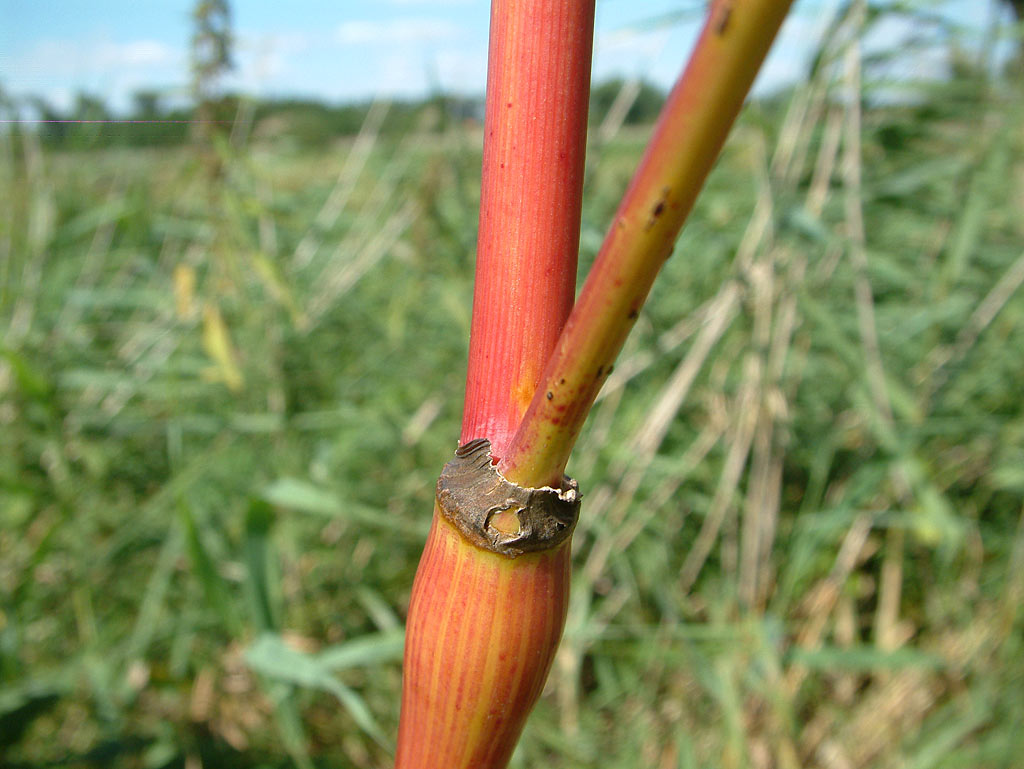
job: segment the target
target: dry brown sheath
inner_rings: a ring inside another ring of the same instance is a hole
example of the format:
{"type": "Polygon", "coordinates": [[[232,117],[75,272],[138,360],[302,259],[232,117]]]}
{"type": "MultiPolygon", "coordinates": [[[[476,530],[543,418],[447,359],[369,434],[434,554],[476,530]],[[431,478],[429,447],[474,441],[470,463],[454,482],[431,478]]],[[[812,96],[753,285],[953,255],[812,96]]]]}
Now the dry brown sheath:
{"type": "Polygon", "coordinates": [[[555,548],[570,537],[576,524],[580,505],[580,495],[575,481],[565,476],[561,490],[550,487],[527,488],[508,481],[499,472],[492,459],[489,440],[477,439],[457,448],[454,458],[445,465],[437,484],[437,505],[441,514],[473,544],[495,553],[513,558],[527,552],[539,552],[555,548]],[[496,525],[495,515],[504,514],[502,526],[496,525]],[[516,524],[509,527],[510,514],[516,524]]]}

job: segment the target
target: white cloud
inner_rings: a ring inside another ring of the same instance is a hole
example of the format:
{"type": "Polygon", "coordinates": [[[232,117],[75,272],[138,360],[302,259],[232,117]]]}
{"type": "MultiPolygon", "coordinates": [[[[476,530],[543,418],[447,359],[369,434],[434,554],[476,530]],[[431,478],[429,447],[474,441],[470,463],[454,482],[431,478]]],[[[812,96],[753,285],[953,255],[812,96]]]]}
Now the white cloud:
{"type": "Polygon", "coordinates": [[[424,92],[428,85],[428,71],[427,63],[422,57],[418,57],[408,52],[398,52],[379,60],[379,78],[377,82],[377,92],[397,96],[409,96],[424,92]]]}
{"type": "Polygon", "coordinates": [[[666,44],[674,31],[669,28],[664,27],[655,29],[621,28],[598,34],[595,39],[595,56],[607,53],[656,56],[666,44]]]}
{"type": "Polygon", "coordinates": [[[435,59],[437,76],[443,89],[460,93],[483,93],[486,81],[487,57],[486,47],[479,47],[475,49],[446,50],[438,52],[435,59]]]}
{"type": "Polygon", "coordinates": [[[172,63],[178,59],[177,53],[168,45],[153,40],[141,40],[122,44],[109,44],[101,49],[112,66],[138,66],[161,65],[172,63]]]}
{"type": "Polygon", "coordinates": [[[131,92],[142,88],[161,87],[182,82],[187,75],[187,53],[165,43],[150,39],[115,42],[108,39],[71,40],[50,38],[40,40],[23,52],[7,59],[5,68],[12,83],[16,83],[18,91],[25,95],[40,95],[55,106],[66,110],[73,102],[72,94],[83,92],[100,96],[116,109],[124,109],[129,105],[131,92]]]}
{"type": "Polygon", "coordinates": [[[405,18],[384,22],[362,21],[346,22],[338,26],[336,32],[336,40],[343,44],[363,44],[368,45],[391,44],[405,44],[423,42],[432,42],[457,38],[461,31],[460,27],[452,23],[436,19],[422,18],[405,18]]]}
{"type": "Polygon", "coordinates": [[[104,41],[86,42],[48,39],[40,41],[22,56],[17,64],[25,70],[55,74],[104,73],[121,68],[153,68],[173,65],[183,60],[185,54],[161,42],[150,40],[141,40],[119,43],[104,41]]]}
{"type": "Polygon", "coordinates": [[[487,0],[386,0],[387,5],[400,6],[419,6],[428,5],[432,7],[450,7],[476,5],[483,5],[487,0]]]}

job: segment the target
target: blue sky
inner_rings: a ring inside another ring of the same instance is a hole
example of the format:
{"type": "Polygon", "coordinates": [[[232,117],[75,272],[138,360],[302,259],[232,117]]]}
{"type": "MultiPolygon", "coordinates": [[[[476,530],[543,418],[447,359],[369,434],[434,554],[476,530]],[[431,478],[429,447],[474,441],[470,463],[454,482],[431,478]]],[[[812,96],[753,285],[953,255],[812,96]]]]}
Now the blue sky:
{"type": "MultiPolygon", "coordinates": [[[[340,0],[233,0],[237,70],[227,85],[258,96],[305,96],[341,101],[379,96],[421,96],[434,86],[460,93],[481,93],[484,87],[489,0],[378,0],[359,2],[340,0]]],[[[129,104],[132,91],[157,87],[169,95],[183,94],[188,75],[189,12],[195,0],[0,0],[0,86],[16,95],[40,94],[57,107],[68,107],[78,91],[99,95],[121,109],[129,104]]],[[[678,73],[696,36],[705,3],[701,0],[598,0],[594,72],[596,81],[615,75],[641,75],[667,88],[678,73]],[[668,23],[663,17],[682,12],[683,19],[668,23]]],[[[764,91],[800,76],[836,0],[798,0],[758,81],[764,91]]],[[[988,18],[989,0],[952,0],[950,13],[965,23],[981,27],[988,18]]]]}

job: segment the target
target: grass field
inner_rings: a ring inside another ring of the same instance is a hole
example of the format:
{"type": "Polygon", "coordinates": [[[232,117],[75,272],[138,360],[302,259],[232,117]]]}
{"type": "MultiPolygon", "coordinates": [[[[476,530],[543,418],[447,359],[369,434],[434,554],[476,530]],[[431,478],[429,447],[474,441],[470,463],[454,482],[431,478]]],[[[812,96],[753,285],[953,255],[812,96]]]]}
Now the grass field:
{"type": "MultiPolygon", "coordinates": [[[[823,48],[824,62],[808,85],[744,113],[596,408],[569,468],[585,492],[568,626],[547,690],[513,761],[513,767],[1009,768],[1024,762],[1024,242],[1024,95],[1019,84],[962,73],[949,82],[917,85],[913,102],[877,107],[841,25],[823,48]]],[[[469,326],[480,156],[477,127],[420,128],[396,140],[377,136],[388,106],[374,107],[360,136],[314,154],[270,137],[224,144],[224,176],[211,181],[190,149],[47,152],[30,135],[3,138],[0,187],[0,765],[11,767],[387,767],[397,723],[403,618],[430,515],[434,481],[457,441],[469,326]]],[[[586,269],[640,153],[647,129],[592,131],[582,242],[586,269]]]]}

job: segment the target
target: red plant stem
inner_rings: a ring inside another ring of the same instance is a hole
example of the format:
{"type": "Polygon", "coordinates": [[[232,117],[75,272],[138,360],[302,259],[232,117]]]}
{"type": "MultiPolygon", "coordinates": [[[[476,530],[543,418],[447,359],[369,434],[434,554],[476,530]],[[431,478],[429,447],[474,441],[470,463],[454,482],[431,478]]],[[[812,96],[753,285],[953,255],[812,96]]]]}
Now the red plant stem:
{"type": "Polygon", "coordinates": [[[572,307],[575,292],[594,16],[594,0],[496,0],[492,3],[481,201],[472,323],[461,444],[476,438],[489,438],[494,456],[501,457],[537,388],[546,363],[572,307]]]}
{"type": "MultiPolygon", "coordinates": [[[[494,456],[500,456],[523,416],[571,308],[575,291],[595,0],[494,0],[492,5],[480,221],[472,327],[461,443],[487,437],[494,456]]],[[[408,614],[396,769],[499,769],[507,764],[528,715],[541,692],[564,626],[569,588],[570,542],[513,558],[477,547],[437,511],[417,573],[408,614]]]]}
{"type": "Polygon", "coordinates": [[[568,541],[554,550],[511,559],[473,546],[437,511],[415,579],[407,627],[402,706],[395,769],[501,769],[509,760],[526,720],[543,687],[563,629],[568,602],[570,550],[568,541]]]}
{"type": "Polygon", "coordinates": [[[668,98],[651,141],[629,187],[544,374],[542,386],[536,391],[522,422],[499,463],[499,470],[511,481],[527,486],[546,484],[560,477],[587,415],[624,342],[660,268],[672,252],[675,240],[720,150],[792,0],[720,0],[713,5],[690,62],[668,98]]]}

